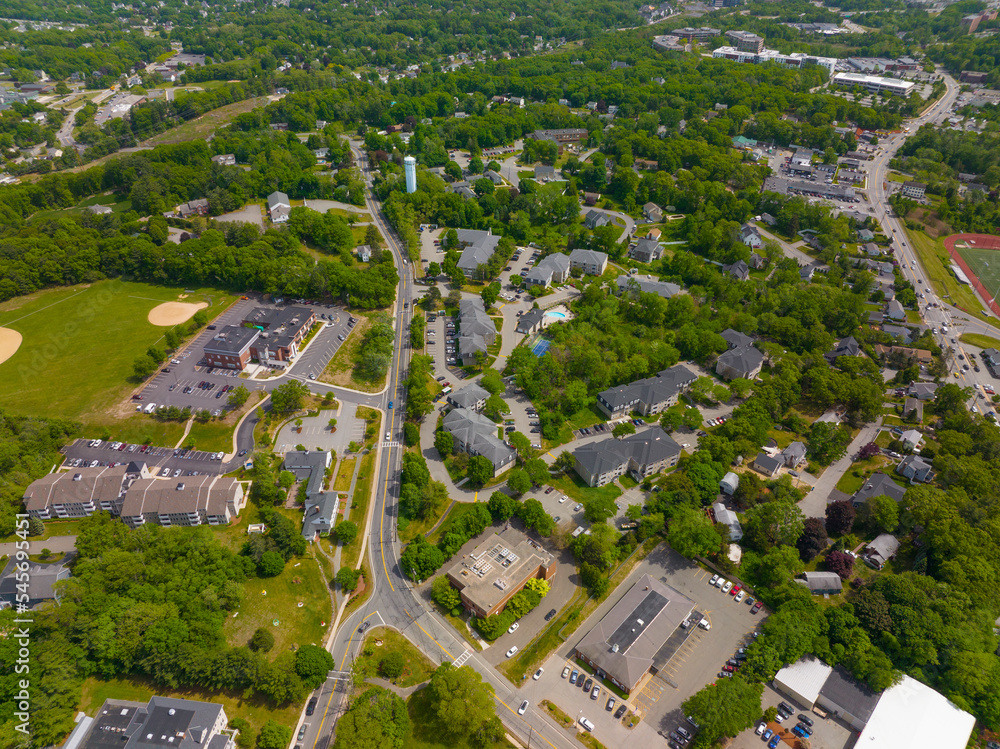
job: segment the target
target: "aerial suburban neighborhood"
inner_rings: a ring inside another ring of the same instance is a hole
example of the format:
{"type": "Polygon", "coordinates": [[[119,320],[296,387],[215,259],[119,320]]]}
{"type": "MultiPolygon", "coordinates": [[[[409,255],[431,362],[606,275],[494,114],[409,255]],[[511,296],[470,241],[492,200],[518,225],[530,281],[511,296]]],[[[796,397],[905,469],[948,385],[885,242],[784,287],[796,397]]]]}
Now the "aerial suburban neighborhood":
{"type": "Polygon", "coordinates": [[[819,749],[1000,749],[1000,489],[1000,207],[1000,16],[990,3],[904,0],[637,3],[522,0],[498,4],[136,2],[11,4],[0,17],[0,657],[0,747],[86,749],[616,749],[621,747],[819,749]]]}

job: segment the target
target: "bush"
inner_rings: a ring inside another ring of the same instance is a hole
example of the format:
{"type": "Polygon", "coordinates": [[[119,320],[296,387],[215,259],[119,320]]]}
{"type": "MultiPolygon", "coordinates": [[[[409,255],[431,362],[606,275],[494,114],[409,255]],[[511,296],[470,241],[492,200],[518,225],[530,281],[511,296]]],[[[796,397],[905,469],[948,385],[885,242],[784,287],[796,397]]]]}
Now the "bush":
{"type": "Polygon", "coordinates": [[[349,593],[354,591],[358,586],[361,575],[361,571],[352,569],[347,567],[342,567],[335,575],[335,581],[344,591],[349,593]]]}
{"type": "Polygon", "coordinates": [[[358,528],[356,524],[350,521],[342,521],[336,525],[334,532],[336,538],[341,545],[345,546],[351,543],[358,535],[358,528]]]}
{"type": "Polygon", "coordinates": [[[399,678],[402,674],[405,666],[405,662],[402,654],[397,651],[387,652],[381,659],[378,668],[379,674],[384,678],[392,680],[399,678]]]}
{"type": "Polygon", "coordinates": [[[275,551],[266,551],[262,554],[258,568],[258,574],[262,577],[274,577],[278,575],[283,571],[285,564],[285,559],[281,554],[275,551]]]}
{"type": "Polygon", "coordinates": [[[273,647],[275,643],[274,638],[270,631],[264,628],[258,628],[254,633],[248,644],[249,648],[255,652],[265,653],[270,651],[273,647]]]}

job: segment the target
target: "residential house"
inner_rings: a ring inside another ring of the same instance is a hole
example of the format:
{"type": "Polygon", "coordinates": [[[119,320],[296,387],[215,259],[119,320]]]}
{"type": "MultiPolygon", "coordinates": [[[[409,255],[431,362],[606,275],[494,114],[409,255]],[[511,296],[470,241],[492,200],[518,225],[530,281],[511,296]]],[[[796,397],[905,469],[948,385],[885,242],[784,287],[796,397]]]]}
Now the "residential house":
{"type": "Polygon", "coordinates": [[[776,456],[783,464],[787,468],[793,470],[797,469],[806,459],[807,450],[805,445],[800,441],[793,441],[780,453],[776,456]]]}
{"type": "Polygon", "coordinates": [[[732,496],[735,492],[739,485],[740,479],[740,475],[731,471],[726,473],[722,480],[720,482],[720,492],[727,495],[732,496]]]}
{"type": "Polygon", "coordinates": [[[682,448],[659,427],[654,427],[619,439],[611,437],[603,441],[582,446],[573,451],[576,472],[591,487],[603,486],[628,472],[637,482],[677,464],[682,448]]]}
{"type": "Polygon", "coordinates": [[[921,401],[929,401],[934,399],[937,389],[940,387],[938,383],[930,382],[916,382],[911,384],[907,394],[921,401]]]}
{"type": "Polygon", "coordinates": [[[862,486],[852,497],[852,503],[856,506],[863,504],[873,497],[878,496],[888,496],[897,501],[901,501],[905,492],[904,488],[900,486],[887,475],[877,471],[869,477],[862,486]]]}
{"type": "Polygon", "coordinates": [[[575,249],[570,254],[569,258],[571,270],[579,269],[586,275],[600,276],[604,273],[607,267],[608,257],[606,253],[598,251],[582,249],[575,249]]]}
{"type": "Polygon", "coordinates": [[[452,435],[454,442],[454,449],[475,456],[483,456],[491,461],[496,476],[512,467],[517,452],[497,436],[497,424],[483,415],[464,408],[455,408],[445,415],[442,424],[443,428],[452,435]]]}
{"type": "Polygon", "coordinates": [[[906,313],[901,303],[896,300],[893,300],[888,303],[886,311],[886,317],[893,320],[901,321],[906,319],[906,313]]]}
{"type": "Polygon", "coordinates": [[[906,397],[904,403],[902,410],[902,415],[904,419],[914,419],[918,422],[922,422],[923,418],[923,402],[918,399],[911,397],[906,397]]]}
{"type": "Polygon", "coordinates": [[[739,260],[729,266],[723,266],[723,271],[728,274],[731,278],[741,282],[748,280],[749,276],[749,267],[746,262],[742,260],[739,260]]]}
{"type": "MultiPolygon", "coordinates": [[[[901,355],[911,362],[925,366],[931,364],[933,360],[931,352],[927,350],[901,346],[884,346],[880,344],[876,344],[873,348],[880,359],[884,359],[891,355],[901,355]]],[[[906,328],[897,328],[897,326],[883,326],[883,330],[888,327],[901,331],[906,334],[910,334],[910,330],[906,328]]]]}
{"type": "Polygon", "coordinates": [[[654,223],[662,223],[663,215],[662,209],[654,203],[649,202],[643,206],[643,213],[647,222],[654,223]]]}
{"type": "Polygon", "coordinates": [[[875,257],[880,256],[881,252],[879,248],[875,243],[869,242],[864,245],[864,250],[869,257],[875,257]]]}
{"type": "Polygon", "coordinates": [[[584,192],[584,204],[587,206],[594,206],[601,198],[601,194],[589,192],[584,192]]]}
{"type": "Polygon", "coordinates": [[[289,215],[291,210],[290,199],[286,193],[280,191],[276,191],[267,196],[267,205],[269,217],[273,223],[284,223],[288,221],[289,215]]]}
{"type": "Polygon", "coordinates": [[[762,213],[760,216],[760,221],[772,227],[776,226],[777,222],[775,217],[768,213],[762,213]]]}
{"type": "Polygon", "coordinates": [[[887,562],[895,557],[900,547],[900,543],[892,534],[884,533],[878,536],[868,544],[862,555],[865,562],[870,566],[877,570],[882,570],[887,562]]]}
{"type": "Polygon", "coordinates": [[[0,609],[15,608],[20,611],[22,606],[30,610],[58,598],[55,584],[70,577],[71,572],[68,565],[77,554],[72,550],[67,556],[54,563],[43,563],[27,562],[27,568],[18,568],[19,564],[12,558],[7,566],[7,574],[0,579],[0,609]]]}
{"type": "Polygon", "coordinates": [[[89,213],[96,215],[104,215],[112,213],[112,207],[97,204],[90,206],[86,209],[89,213]]]}
{"type": "Polygon", "coordinates": [[[637,240],[635,247],[630,251],[630,257],[638,262],[647,263],[651,263],[659,259],[662,255],[662,247],[659,242],[654,239],[648,238],[642,238],[637,240]]]}
{"type": "Polygon", "coordinates": [[[197,199],[177,206],[176,211],[177,215],[182,218],[189,218],[196,215],[203,216],[207,215],[209,211],[209,201],[206,199],[197,199]]]}
{"type": "Polygon", "coordinates": [[[659,413],[677,403],[680,395],[697,379],[696,373],[682,365],[677,365],[660,372],[655,376],[638,380],[628,384],[609,388],[597,393],[597,407],[611,419],[629,416],[633,411],[645,416],[659,413]]]}
{"type": "Polygon", "coordinates": [[[305,482],[305,494],[308,499],[323,492],[326,472],[332,464],[332,453],[328,451],[317,451],[290,451],[285,454],[282,469],[294,473],[297,483],[305,482]]]}
{"type": "Polygon", "coordinates": [[[534,178],[536,182],[546,183],[557,180],[557,176],[553,166],[543,165],[539,165],[534,168],[534,178]]]}
{"type": "Polygon", "coordinates": [[[911,483],[923,482],[928,483],[932,480],[933,474],[932,466],[919,455],[910,455],[904,457],[898,465],[896,471],[899,474],[910,480],[911,483]]]}
{"type": "Polygon", "coordinates": [[[807,282],[811,281],[816,271],[816,265],[809,265],[807,266],[802,266],[799,270],[800,279],[807,282]]]}
{"type": "Polygon", "coordinates": [[[921,432],[911,429],[903,432],[899,439],[903,443],[904,449],[918,451],[918,449],[923,440],[923,436],[921,432]]]}
{"type": "Polygon", "coordinates": [[[777,474],[783,464],[782,460],[776,457],[772,457],[760,451],[754,460],[752,467],[758,472],[769,478],[774,478],[777,474]]]}
{"type": "Polygon", "coordinates": [[[355,248],[355,251],[360,261],[365,262],[371,262],[372,250],[371,245],[364,244],[355,248]]]}
{"type": "Polygon", "coordinates": [[[322,492],[306,498],[304,507],[302,535],[308,542],[313,542],[318,537],[327,537],[336,524],[338,516],[339,496],[337,492],[322,492]]]}
{"type": "Polygon", "coordinates": [[[211,161],[219,165],[232,166],[236,165],[236,159],[234,154],[221,154],[211,157],[211,161]]]}
{"type": "Polygon", "coordinates": [[[623,275],[618,276],[616,280],[616,292],[619,296],[627,290],[634,294],[643,293],[651,293],[656,294],[662,298],[668,299],[681,292],[681,287],[673,283],[661,281],[650,275],[623,275]]]}
{"type": "Polygon", "coordinates": [[[874,233],[867,229],[862,229],[857,232],[858,240],[863,243],[872,242],[874,239],[874,233]]]}
{"type": "Polygon", "coordinates": [[[484,177],[490,179],[493,184],[498,186],[503,184],[503,179],[501,175],[497,172],[490,169],[484,170],[484,177]]]}
{"type": "MultiPolygon", "coordinates": [[[[917,336],[913,329],[907,327],[883,323],[882,327],[882,331],[890,335],[898,338],[904,343],[911,343],[917,336]]],[[[901,347],[892,347],[896,349],[901,347]]]]}
{"type": "Polygon", "coordinates": [[[528,334],[540,331],[544,326],[544,322],[546,318],[543,310],[539,308],[532,308],[518,318],[516,328],[516,332],[527,335],[528,334]]]}
{"type": "Polygon", "coordinates": [[[713,514],[716,522],[727,526],[729,533],[729,540],[734,543],[738,543],[743,538],[743,532],[740,522],[736,513],[730,510],[721,502],[717,502],[712,505],[713,514]]]}
{"type": "Polygon", "coordinates": [[[764,268],[767,262],[767,258],[755,252],[753,252],[747,262],[750,268],[757,270],[760,270],[764,268]]]}
{"type": "Polygon", "coordinates": [[[828,352],[824,355],[829,362],[834,363],[842,356],[848,356],[855,357],[863,355],[860,345],[853,336],[849,336],[840,340],[832,351],[828,352]]]}
{"type": "Polygon", "coordinates": [[[806,572],[802,573],[802,579],[795,578],[795,582],[803,585],[808,588],[813,595],[825,595],[838,594],[842,592],[842,581],[838,574],[831,572],[818,571],[820,572],[806,572]]]}
{"type": "Polygon", "coordinates": [[[715,369],[716,373],[726,380],[732,380],[737,378],[754,379],[762,368],[764,357],[762,353],[752,345],[732,347],[718,357],[715,369]]]}
{"type": "Polygon", "coordinates": [[[612,223],[612,218],[608,215],[595,209],[591,209],[584,217],[584,223],[587,228],[592,230],[612,223]]]}
{"type": "Polygon", "coordinates": [[[739,233],[740,242],[754,250],[758,250],[763,248],[763,240],[756,227],[749,223],[746,223],[741,226],[739,233]]]}

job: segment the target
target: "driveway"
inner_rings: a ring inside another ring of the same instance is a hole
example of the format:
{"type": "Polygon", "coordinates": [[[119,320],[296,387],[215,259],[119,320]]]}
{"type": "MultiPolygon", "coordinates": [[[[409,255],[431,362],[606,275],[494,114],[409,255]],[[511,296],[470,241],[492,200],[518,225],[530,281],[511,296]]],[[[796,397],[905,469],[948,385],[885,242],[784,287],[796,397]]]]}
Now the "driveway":
{"type": "MultiPolygon", "coordinates": [[[[30,546],[29,553],[33,554],[41,552],[41,549],[46,548],[55,553],[61,553],[74,550],[77,536],[73,535],[67,535],[63,536],[53,536],[43,540],[36,538],[28,538],[30,546]]],[[[11,556],[17,551],[16,542],[10,542],[6,543],[0,543],[0,556],[11,556]]]]}
{"type": "Polygon", "coordinates": [[[825,517],[825,512],[831,493],[835,489],[836,485],[853,463],[852,456],[856,455],[862,446],[874,441],[881,427],[881,416],[875,423],[867,425],[861,429],[857,436],[848,447],[844,457],[827,467],[823,474],[816,481],[811,491],[798,504],[806,517],[825,517]]]}

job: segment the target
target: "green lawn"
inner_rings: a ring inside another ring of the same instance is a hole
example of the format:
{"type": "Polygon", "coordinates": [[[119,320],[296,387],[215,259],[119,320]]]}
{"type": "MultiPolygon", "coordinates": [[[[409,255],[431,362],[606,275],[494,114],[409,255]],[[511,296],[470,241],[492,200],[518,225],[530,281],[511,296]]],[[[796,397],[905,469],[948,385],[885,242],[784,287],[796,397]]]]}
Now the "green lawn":
{"type": "Polygon", "coordinates": [[[475,503],[456,502],[449,512],[446,519],[427,539],[431,544],[436,544],[457,520],[469,512],[474,507],[475,503]]]}
{"type": "Polygon", "coordinates": [[[967,333],[961,335],[959,340],[963,343],[983,349],[990,348],[1000,348],[1000,339],[980,334],[967,333]]]}
{"type": "MultiPolygon", "coordinates": [[[[434,703],[429,689],[425,688],[412,694],[406,702],[412,729],[411,734],[404,742],[404,749],[472,749],[473,745],[468,736],[452,733],[447,726],[443,725],[437,716],[434,703]]],[[[514,745],[506,740],[483,747],[478,744],[474,745],[479,749],[513,749],[514,745]]]]}
{"type": "Polygon", "coordinates": [[[378,675],[378,666],[382,658],[390,652],[398,652],[402,654],[405,666],[402,675],[393,682],[398,686],[404,688],[416,685],[428,681],[435,667],[432,662],[401,634],[393,630],[382,627],[376,627],[369,632],[362,647],[361,654],[355,661],[355,669],[360,673],[364,673],[367,678],[378,675]]]}
{"type": "MultiPolygon", "coordinates": [[[[45,529],[42,535],[30,537],[31,544],[39,549],[43,548],[37,544],[40,542],[55,536],[79,535],[79,526],[83,519],[74,519],[72,520],[66,520],[48,521],[43,524],[45,529]]],[[[0,536],[0,543],[19,541],[19,537],[13,534],[4,536],[0,536]]]]}
{"type": "Polygon", "coordinates": [[[275,645],[268,655],[272,660],[280,654],[305,644],[321,644],[327,627],[332,621],[329,596],[316,562],[308,552],[302,557],[291,560],[279,576],[272,578],[250,578],[244,584],[244,599],[235,617],[231,615],[227,618],[224,628],[227,640],[232,646],[245,645],[258,627],[262,627],[271,632],[275,639],[275,645]]]}
{"type": "Polygon", "coordinates": [[[357,457],[351,457],[342,459],[333,484],[333,490],[346,492],[350,489],[350,485],[357,460],[357,457]]]}
{"type": "Polygon", "coordinates": [[[269,101],[267,97],[255,97],[223,106],[207,112],[199,117],[185,122],[145,141],[142,145],[151,146],[163,144],[174,144],[188,141],[205,139],[221,127],[228,124],[239,115],[251,111],[255,108],[265,106],[269,101]]]}
{"type": "MultiPolygon", "coordinates": [[[[13,411],[42,416],[76,419],[97,424],[112,424],[135,411],[127,402],[129,394],[136,386],[132,380],[132,362],[152,344],[162,345],[165,328],[154,326],[147,321],[147,313],[161,302],[176,301],[185,290],[115,280],[49,290],[11,300],[0,305],[0,325],[22,333],[23,341],[17,352],[0,366],[0,401],[13,411]]],[[[187,301],[207,301],[209,317],[217,317],[232,301],[232,295],[214,290],[200,290],[187,296],[187,301]]]]}
{"type": "MultiPolygon", "coordinates": [[[[359,533],[353,541],[342,549],[341,556],[341,567],[356,568],[365,529],[365,525],[369,502],[371,501],[373,487],[375,452],[371,451],[363,457],[357,483],[350,508],[350,519],[359,527],[359,533]]],[[[377,522],[378,518],[373,518],[373,522],[377,522]]]]}
{"type": "Polygon", "coordinates": [[[40,211],[32,215],[31,219],[45,219],[69,215],[83,215],[87,206],[102,205],[110,207],[113,213],[118,214],[131,210],[131,202],[127,196],[108,191],[83,199],[75,206],[69,208],[40,211]]]}
{"type": "Polygon", "coordinates": [[[180,441],[184,428],[184,422],[178,421],[161,421],[144,414],[134,413],[124,419],[106,426],[108,439],[139,444],[152,444],[173,447],[180,441]]]}
{"type": "Polygon", "coordinates": [[[229,453],[233,448],[233,431],[235,425],[214,419],[203,423],[196,420],[192,423],[191,429],[184,444],[193,443],[195,449],[213,452],[218,451],[229,453]]]}
{"type": "Polygon", "coordinates": [[[569,476],[565,475],[550,479],[548,483],[557,490],[577,501],[585,503],[597,498],[610,498],[615,499],[622,494],[621,488],[613,484],[608,484],[602,487],[590,487],[579,478],[573,471],[569,476]]]}
{"type": "Polygon", "coordinates": [[[379,392],[385,385],[385,376],[375,383],[355,378],[355,368],[360,358],[361,345],[366,331],[371,325],[370,317],[364,313],[353,310],[352,314],[359,320],[351,334],[334,355],[323,372],[317,377],[321,381],[366,392],[379,392]]]}

